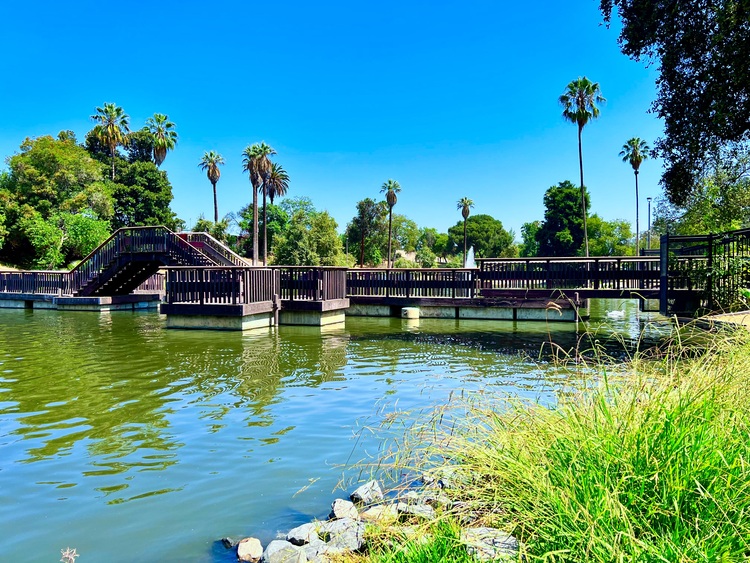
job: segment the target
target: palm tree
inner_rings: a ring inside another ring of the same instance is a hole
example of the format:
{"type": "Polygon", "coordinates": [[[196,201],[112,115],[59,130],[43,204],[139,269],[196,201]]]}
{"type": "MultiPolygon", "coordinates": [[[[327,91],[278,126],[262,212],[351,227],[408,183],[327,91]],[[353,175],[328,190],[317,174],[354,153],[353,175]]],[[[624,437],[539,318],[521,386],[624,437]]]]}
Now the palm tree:
{"type": "Polygon", "coordinates": [[[391,252],[392,232],[392,211],[393,207],[397,202],[397,195],[401,190],[400,182],[390,179],[381,186],[381,193],[386,193],[386,199],[389,209],[388,249],[387,262],[387,268],[392,267],[392,256],[391,252]]]}
{"type": "Polygon", "coordinates": [[[457,202],[457,209],[461,210],[464,223],[464,233],[463,240],[464,238],[463,261],[463,267],[466,267],[467,247],[467,220],[470,214],[470,208],[474,207],[474,201],[467,197],[464,197],[457,202]]]}
{"type": "Polygon", "coordinates": [[[198,166],[207,172],[207,176],[213,187],[214,211],[214,223],[218,223],[218,211],[216,185],[221,175],[219,168],[219,166],[224,164],[224,159],[220,154],[212,150],[212,151],[205,152],[198,166]]]}
{"type": "Polygon", "coordinates": [[[248,172],[253,190],[253,265],[257,265],[258,261],[258,193],[266,177],[270,174],[271,167],[270,155],[276,154],[275,150],[264,142],[248,145],[243,152],[243,170],[248,172]]]}
{"type": "Polygon", "coordinates": [[[568,84],[565,91],[559,98],[559,102],[563,107],[563,117],[567,120],[578,125],[578,139],[581,197],[586,257],[590,256],[587,232],[587,214],[585,194],[582,153],[582,130],[589,120],[598,118],[600,111],[596,104],[600,104],[606,101],[602,95],[598,83],[593,83],[585,77],[579,78],[568,84]]]}
{"type": "Polygon", "coordinates": [[[289,178],[288,174],[280,164],[273,162],[271,166],[271,171],[263,183],[263,220],[264,230],[263,247],[264,267],[267,263],[267,225],[266,202],[266,197],[270,198],[272,206],[275,196],[284,196],[288,190],[289,178]]]}
{"type": "Polygon", "coordinates": [[[637,256],[639,252],[639,204],[638,181],[639,168],[643,160],[645,160],[649,157],[650,149],[646,142],[637,137],[628,140],[624,145],[619,155],[624,162],[630,163],[633,169],[635,177],[636,213],[636,226],[635,249],[635,255],[637,256]]]}
{"type": "Polygon", "coordinates": [[[101,107],[96,107],[96,114],[91,116],[91,119],[98,123],[93,130],[94,135],[100,142],[109,147],[112,159],[111,176],[112,181],[115,177],[115,158],[117,146],[126,144],[127,134],[129,131],[129,117],[122,108],[114,103],[106,103],[101,107]]]}
{"type": "Polygon", "coordinates": [[[154,161],[159,167],[166,157],[167,152],[174,149],[178,136],[174,128],[174,123],[168,120],[168,116],[164,114],[155,113],[153,117],[147,119],[146,124],[147,128],[151,134],[154,146],[153,151],[154,161]]]}

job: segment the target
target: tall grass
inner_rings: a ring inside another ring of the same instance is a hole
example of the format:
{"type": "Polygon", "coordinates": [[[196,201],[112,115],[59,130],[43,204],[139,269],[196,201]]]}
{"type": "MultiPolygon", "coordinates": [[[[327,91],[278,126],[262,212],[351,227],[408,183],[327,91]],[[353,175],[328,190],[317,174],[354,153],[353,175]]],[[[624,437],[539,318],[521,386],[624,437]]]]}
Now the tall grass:
{"type": "MultiPolygon", "coordinates": [[[[450,518],[500,527],[517,536],[524,545],[522,556],[531,561],[694,562],[750,561],[750,338],[745,330],[702,342],[706,352],[696,353],[678,341],[648,360],[636,356],[615,382],[610,381],[606,362],[598,366],[597,384],[586,385],[579,392],[562,394],[553,408],[518,400],[482,397],[458,401],[434,412],[428,421],[414,420],[392,463],[403,466],[405,459],[439,472],[443,463],[461,486],[454,494],[463,501],[461,511],[450,518]]],[[[388,557],[376,556],[374,561],[389,561],[388,557]]]]}

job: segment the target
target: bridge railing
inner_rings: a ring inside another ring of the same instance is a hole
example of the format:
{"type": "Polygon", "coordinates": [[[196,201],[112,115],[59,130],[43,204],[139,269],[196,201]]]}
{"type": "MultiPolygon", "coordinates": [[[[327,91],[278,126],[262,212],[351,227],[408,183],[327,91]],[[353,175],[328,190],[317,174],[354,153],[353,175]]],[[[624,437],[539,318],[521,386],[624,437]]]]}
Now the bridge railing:
{"type": "Polygon", "coordinates": [[[475,297],[477,292],[477,270],[472,268],[465,269],[353,269],[347,271],[346,288],[348,297],[413,298],[463,298],[470,299],[475,297]]]}
{"type": "Polygon", "coordinates": [[[347,284],[347,269],[338,267],[272,266],[272,269],[279,272],[280,278],[280,296],[282,300],[301,301],[322,301],[346,298],[347,284]]]}
{"type": "Polygon", "coordinates": [[[44,294],[66,294],[71,292],[71,286],[72,278],[70,272],[50,271],[17,271],[15,272],[0,272],[0,292],[13,293],[44,294]]]}
{"type": "Polygon", "coordinates": [[[165,301],[170,304],[181,303],[201,304],[248,304],[273,301],[280,291],[280,279],[279,272],[268,268],[254,268],[227,266],[215,267],[167,267],[165,301]]]}
{"type": "Polygon", "coordinates": [[[232,265],[245,267],[250,265],[247,261],[232,251],[216,239],[208,234],[203,232],[183,232],[176,234],[179,238],[186,241],[214,260],[217,264],[224,265],[232,265]]]}
{"type": "Polygon", "coordinates": [[[551,258],[504,258],[476,259],[479,266],[478,280],[482,289],[536,289],[543,290],[588,288],[593,289],[631,289],[658,289],[660,279],[660,258],[652,257],[631,257],[551,258]]]}

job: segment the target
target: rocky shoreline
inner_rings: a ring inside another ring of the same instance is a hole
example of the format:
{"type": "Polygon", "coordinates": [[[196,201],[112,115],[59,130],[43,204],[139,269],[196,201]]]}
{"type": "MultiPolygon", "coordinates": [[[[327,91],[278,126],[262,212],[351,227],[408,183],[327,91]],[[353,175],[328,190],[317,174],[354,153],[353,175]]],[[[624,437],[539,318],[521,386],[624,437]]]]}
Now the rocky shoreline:
{"type": "MultiPolygon", "coordinates": [[[[437,518],[438,513],[460,505],[461,501],[452,500],[445,490],[451,487],[448,479],[432,479],[425,477],[421,488],[407,491],[393,498],[386,498],[379,483],[374,480],[364,484],[351,493],[348,500],[340,498],[333,501],[328,520],[312,522],[298,526],[264,546],[257,538],[247,537],[237,541],[226,538],[221,540],[226,548],[235,550],[239,561],[253,563],[330,563],[332,557],[350,553],[366,553],[371,546],[366,534],[368,526],[378,527],[386,531],[389,538],[401,538],[405,541],[420,541],[427,538],[419,526],[437,518]]],[[[460,539],[470,554],[482,561],[510,561],[517,560],[520,547],[518,540],[507,532],[494,528],[474,526],[468,518],[461,530],[460,539]]]]}

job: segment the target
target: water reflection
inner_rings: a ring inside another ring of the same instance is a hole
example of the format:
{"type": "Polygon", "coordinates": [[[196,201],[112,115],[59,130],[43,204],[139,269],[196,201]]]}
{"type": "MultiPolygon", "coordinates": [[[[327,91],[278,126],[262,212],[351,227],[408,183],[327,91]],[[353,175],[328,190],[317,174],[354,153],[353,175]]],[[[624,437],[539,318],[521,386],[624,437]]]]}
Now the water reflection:
{"type": "Polygon", "coordinates": [[[400,319],[348,319],[346,325],[330,328],[288,327],[256,332],[167,331],[160,315],[137,313],[95,314],[0,310],[0,527],[5,533],[1,549],[8,560],[24,560],[30,539],[54,561],[63,544],[74,544],[92,560],[158,560],[168,536],[186,560],[210,560],[210,541],[225,534],[255,533],[271,540],[278,530],[322,515],[340,476],[337,466],[381,448],[379,433],[363,431],[395,413],[424,409],[458,392],[487,389],[543,401],[554,400],[554,391],[580,378],[581,370],[553,367],[551,350],[584,348],[587,338],[606,340],[613,334],[635,341],[651,317],[640,315],[608,323],[602,312],[622,306],[630,317],[633,303],[592,304],[592,321],[585,327],[570,324],[426,319],[409,324],[400,319]],[[117,540],[98,543],[94,532],[117,528],[117,540]],[[46,537],[40,540],[30,532],[44,519],[46,537]]]}

